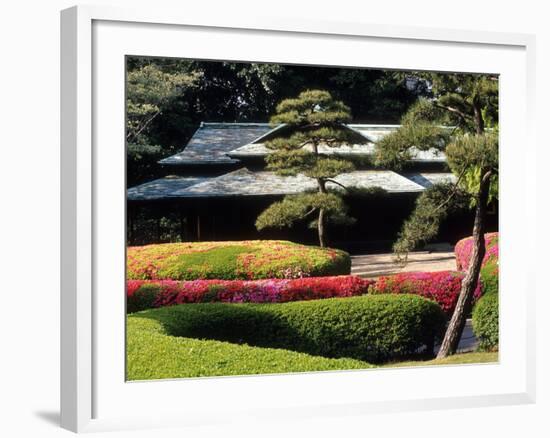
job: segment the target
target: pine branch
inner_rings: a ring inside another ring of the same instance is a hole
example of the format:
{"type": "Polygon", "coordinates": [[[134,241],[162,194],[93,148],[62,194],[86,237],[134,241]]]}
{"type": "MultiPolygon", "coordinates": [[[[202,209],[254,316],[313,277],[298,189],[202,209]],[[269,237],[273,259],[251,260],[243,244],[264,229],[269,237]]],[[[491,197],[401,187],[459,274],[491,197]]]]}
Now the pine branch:
{"type": "Polygon", "coordinates": [[[464,120],[462,121],[471,120],[474,118],[472,116],[463,112],[456,108],[451,106],[441,105],[435,102],[435,106],[439,108],[444,109],[448,111],[457,114],[464,120]]]}
{"type": "Polygon", "coordinates": [[[330,178],[326,178],[325,181],[327,182],[331,182],[343,188],[344,190],[349,191],[349,188],[335,180],[330,178]]]}

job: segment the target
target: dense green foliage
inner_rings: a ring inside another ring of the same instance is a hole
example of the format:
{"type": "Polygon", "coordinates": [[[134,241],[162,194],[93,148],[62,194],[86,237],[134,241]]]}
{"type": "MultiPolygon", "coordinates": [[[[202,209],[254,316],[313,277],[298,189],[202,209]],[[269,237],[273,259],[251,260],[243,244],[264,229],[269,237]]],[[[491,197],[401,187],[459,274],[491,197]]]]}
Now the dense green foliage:
{"type": "Polygon", "coordinates": [[[400,170],[407,166],[417,151],[424,151],[432,149],[438,151],[443,151],[452,131],[426,118],[431,117],[439,117],[440,111],[435,108],[432,102],[425,99],[421,99],[411,107],[403,117],[401,121],[401,128],[384,137],[376,143],[375,164],[380,167],[387,167],[400,170]]]}
{"type": "Polygon", "coordinates": [[[174,151],[174,145],[161,145],[154,143],[153,123],[176,98],[187,91],[195,88],[200,77],[200,72],[174,72],[166,71],[154,64],[148,64],[128,71],[127,76],[126,97],[127,101],[126,110],[126,131],[127,153],[128,179],[130,183],[154,175],[156,162],[162,157],[165,150],[174,151]]]}
{"type": "Polygon", "coordinates": [[[476,304],[474,307],[472,317],[473,330],[479,340],[479,349],[484,350],[493,351],[498,349],[499,343],[499,298],[497,293],[486,293],[476,304]]]}
{"type": "Polygon", "coordinates": [[[481,268],[480,275],[480,279],[482,286],[484,294],[498,294],[499,288],[499,280],[498,263],[498,259],[491,259],[481,268]]]}
{"type": "Polygon", "coordinates": [[[243,342],[256,346],[288,349],[328,357],[346,357],[374,362],[413,355],[425,345],[431,346],[444,329],[445,317],[438,304],[421,297],[412,295],[365,295],[360,297],[337,298],[276,304],[238,304],[212,303],[170,306],[142,312],[135,315],[160,321],[168,334],[175,336],[217,340],[239,343],[243,342]]]}
{"type": "Polygon", "coordinates": [[[401,170],[418,150],[430,150],[444,152],[451,170],[458,180],[455,184],[443,183],[434,185],[419,197],[414,210],[409,219],[405,222],[394,246],[394,250],[400,258],[405,258],[407,253],[437,236],[441,222],[451,213],[475,206],[482,176],[490,171],[491,182],[488,203],[498,198],[498,80],[485,75],[469,75],[426,73],[418,73],[418,77],[423,78],[432,84],[431,99],[420,99],[403,115],[401,128],[385,137],[376,144],[375,163],[401,170]],[[492,131],[485,131],[485,127],[492,127],[492,131]]]}
{"type": "Polygon", "coordinates": [[[406,261],[408,253],[435,238],[438,234],[440,226],[443,220],[453,213],[463,210],[468,206],[469,198],[465,193],[457,188],[455,184],[446,183],[434,185],[425,190],[415,201],[415,208],[410,216],[404,223],[396,241],[393,246],[394,252],[399,260],[406,261]],[[448,202],[451,195],[455,197],[452,203],[448,202]]]}
{"type": "Polygon", "coordinates": [[[201,242],[161,244],[127,248],[127,279],[150,279],[190,280],[201,279],[224,279],[229,280],[240,279],[291,278],[305,276],[347,275],[351,271],[351,260],[349,254],[343,251],[301,245],[286,241],[240,241],[236,242],[201,242]]]}
{"type": "MultiPolygon", "coordinates": [[[[325,219],[326,223],[339,224],[343,225],[353,223],[354,219],[347,215],[347,207],[340,195],[333,193],[317,193],[312,192],[286,196],[282,201],[278,201],[274,203],[267,209],[263,211],[257,219],[256,226],[259,231],[269,227],[280,228],[292,226],[296,221],[305,220],[313,214],[319,212],[322,208],[326,214],[325,219]]],[[[310,227],[314,228],[318,227],[318,219],[313,219],[310,223],[310,227]]]]}
{"type": "Polygon", "coordinates": [[[159,321],[138,316],[127,317],[127,380],[142,380],[195,377],[304,372],[332,370],[363,369],[373,367],[369,363],[352,359],[334,359],[314,356],[302,353],[280,349],[254,347],[211,340],[194,339],[169,335],[159,321]]]}

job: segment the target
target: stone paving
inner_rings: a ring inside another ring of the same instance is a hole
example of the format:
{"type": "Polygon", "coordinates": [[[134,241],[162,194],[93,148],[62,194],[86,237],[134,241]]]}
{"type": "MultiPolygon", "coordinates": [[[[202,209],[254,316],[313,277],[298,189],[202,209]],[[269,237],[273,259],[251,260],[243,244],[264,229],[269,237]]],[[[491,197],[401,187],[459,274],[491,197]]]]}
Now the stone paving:
{"type": "MultiPolygon", "coordinates": [[[[467,319],[457,350],[457,353],[462,353],[474,351],[476,350],[479,343],[473,332],[472,323],[471,319],[467,319]]],[[[439,345],[436,345],[435,352],[437,352],[439,345]]]]}
{"type": "Polygon", "coordinates": [[[452,251],[440,250],[434,251],[425,251],[413,252],[409,254],[407,264],[404,265],[397,262],[393,253],[358,255],[352,256],[352,266],[351,273],[362,277],[371,278],[403,272],[426,271],[433,271],[456,270],[456,265],[454,253],[452,251]]]}

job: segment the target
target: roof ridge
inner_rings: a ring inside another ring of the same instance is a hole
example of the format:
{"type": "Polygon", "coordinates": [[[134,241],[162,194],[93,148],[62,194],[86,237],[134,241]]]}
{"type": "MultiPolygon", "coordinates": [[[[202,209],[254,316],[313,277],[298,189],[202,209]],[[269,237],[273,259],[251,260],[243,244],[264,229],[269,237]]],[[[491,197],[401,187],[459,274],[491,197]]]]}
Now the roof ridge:
{"type": "MultiPolygon", "coordinates": [[[[268,122],[210,122],[200,121],[200,127],[219,127],[223,128],[240,127],[252,126],[263,127],[269,127],[273,125],[268,122]]],[[[362,123],[348,123],[343,125],[345,125],[351,128],[355,128],[359,127],[366,128],[397,128],[401,126],[401,124],[384,124],[362,123]]],[[[273,128],[277,128],[285,124],[279,124],[273,128]]]]}
{"type": "Polygon", "coordinates": [[[200,127],[221,127],[225,128],[238,127],[254,126],[261,127],[270,126],[270,123],[266,122],[204,122],[204,121],[200,123],[200,127]]]}

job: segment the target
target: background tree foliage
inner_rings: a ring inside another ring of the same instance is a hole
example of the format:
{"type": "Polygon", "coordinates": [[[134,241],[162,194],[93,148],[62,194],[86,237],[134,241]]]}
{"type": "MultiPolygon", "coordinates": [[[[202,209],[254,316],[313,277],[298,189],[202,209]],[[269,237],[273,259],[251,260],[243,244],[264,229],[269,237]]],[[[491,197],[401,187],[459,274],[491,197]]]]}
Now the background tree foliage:
{"type": "MultiPolygon", "coordinates": [[[[197,82],[200,77],[200,73],[168,72],[163,70],[155,64],[148,64],[127,72],[126,103],[126,125],[127,163],[129,170],[130,182],[140,178],[145,178],[152,173],[151,167],[155,166],[156,162],[162,155],[164,148],[155,142],[154,127],[153,122],[158,118],[174,99],[195,87],[197,82]]],[[[164,149],[173,150],[173,145],[164,149]]]]}

